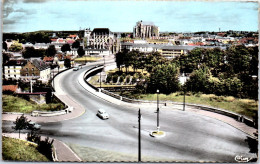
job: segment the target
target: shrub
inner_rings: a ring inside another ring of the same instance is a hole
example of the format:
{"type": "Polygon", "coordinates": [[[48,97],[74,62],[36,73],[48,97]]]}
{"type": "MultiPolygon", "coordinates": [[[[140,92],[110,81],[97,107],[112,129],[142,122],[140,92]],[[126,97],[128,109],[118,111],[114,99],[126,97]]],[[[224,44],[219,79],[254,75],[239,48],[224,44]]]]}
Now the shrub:
{"type": "Polygon", "coordinates": [[[130,76],[127,76],[126,79],[126,83],[129,83],[130,81],[130,76]]]}
{"type": "Polygon", "coordinates": [[[137,82],[137,78],[135,76],[132,78],[132,82],[133,84],[137,82]]]}
{"type": "Polygon", "coordinates": [[[109,84],[112,79],[112,75],[110,74],[108,74],[106,80],[107,84],[108,82],[109,84]]]}
{"type": "Polygon", "coordinates": [[[118,75],[114,75],[112,78],[113,83],[116,83],[118,78],[118,75]]]}
{"type": "Polygon", "coordinates": [[[119,79],[119,81],[121,84],[124,80],[124,77],[121,75],[119,79]]]}
{"type": "Polygon", "coordinates": [[[54,139],[50,140],[49,141],[49,137],[45,138],[45,140],[41,140],[41,136],[36,133],[37,132],[32,131],[31,132],[27,134],[27,140],[35,143],[38,144],[36,149],[41,153],[47,157],[48,159],[52,161],[52,145],[54,141],[54,139]]]}
{"type": "Polygon", "coordinates": [[[197,92],[195,95],[195,97],[200,97],[202,94],[202,92],[197,92]]]}
{"type": "Polygon", "coordinates": [[[49,160],[52,160],[52,145],[54,141],[54,140],[53,138],[50,142],[49,139],[49,137],[48,137],[43,141],[39,141],[38,143],[37,150],[41,153],[45,155],[49,160]]]}

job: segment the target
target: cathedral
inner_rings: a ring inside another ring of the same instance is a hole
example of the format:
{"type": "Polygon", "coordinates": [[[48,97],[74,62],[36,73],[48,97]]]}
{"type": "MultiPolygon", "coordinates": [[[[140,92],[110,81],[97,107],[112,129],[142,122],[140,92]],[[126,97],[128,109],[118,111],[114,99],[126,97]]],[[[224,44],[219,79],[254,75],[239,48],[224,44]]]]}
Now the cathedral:
{"type": "Polygon", "coordinates": [[[89,49],[105,50],[109,50],[112,53],[114,53],[118,51],[117,44],[117,39],[113,33],[107,28],[94,28],[94,30],[92,31],[89,29],[85,29],[84,37],[85,39],[84,44],[84,48],[89,49]]]}
{"type": "Polygon", "coordinates": [[[154,25],[152,22],[143,22],[142,20],[138,22],[137,21],[136,25],[133,30],[133,35],[134,37],[145,38],[158,37],[159,35],[159,27],[154,25]]]}

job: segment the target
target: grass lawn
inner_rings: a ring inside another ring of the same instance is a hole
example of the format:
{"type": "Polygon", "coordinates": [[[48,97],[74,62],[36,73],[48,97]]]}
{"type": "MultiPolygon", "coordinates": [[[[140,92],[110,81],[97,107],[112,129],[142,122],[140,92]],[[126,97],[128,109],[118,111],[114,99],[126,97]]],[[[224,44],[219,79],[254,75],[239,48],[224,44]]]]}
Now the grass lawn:
{"type": "MultiPolygon", "coordinates": [[[[240,114],[244,115],[252,119],[254,117],[254,113],[258,111],[258,104],[259,103],[254,100],[248,99],[241,99],[235,98],[231,96],[226,97],[222,96],[216,96],[212,94],[207,94],[209,95],[203,94],[200,95],[198,94],[193,95],[188,93],[185,97],[185,99],[186,103],[191,103],[205,105],[220,108],[240,114]]],[[[164,101],[168,100],[176,102],[183,102],[183,98],[184,96],[177,92],[178,93],[173,93],[169,95],[161,94],[159,94],[159,100],[164,101]]],[[[157,94],[149,94],[145,95],[140,95],[140,99],[147,100],[157,100],[157,94]]]]}
{"type": "Polygon", "coordinates": [[[22,98],[17,97],[9,95],[3,95],[2,98],[2,103],[3,112],[17,112],[26,113],[30,113],[35,110],[46,111],[54,111],[59,110],[64,108],[64,105],[60,103],[54,103],[38,105],[32,102],[26,100],[22,98]]]}
{"type": "Polygon", "coordinates": [[[5,137],[2,137],[2,154],[3,160],[22,161],[45,161],[43,162],[49,161],[46,156],[38,152],[37,148],[36,150],[36,145],[30,143],[26,141],[22,141],[22,140],[5,137]]]}
{"type": "Polygon", "coordinates": [[[83,57],[77,58],[73,61],[78,62],[86,62],[84,61],[89,62],[94,62],[102,58],[100,57],[85,57],[87,56],[83,57]]]}

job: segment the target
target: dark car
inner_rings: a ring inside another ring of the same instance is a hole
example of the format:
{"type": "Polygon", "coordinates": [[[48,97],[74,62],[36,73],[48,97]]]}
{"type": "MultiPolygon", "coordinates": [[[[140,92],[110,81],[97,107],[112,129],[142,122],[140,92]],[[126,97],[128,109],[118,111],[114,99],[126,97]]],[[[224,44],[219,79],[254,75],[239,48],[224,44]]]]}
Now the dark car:
{"type": "Polygon", "coordinates": [[[40,130],[41,127],[42,126],[34,122],[30,121],[27,126],[27,129],[32,130],[40,130]]]}

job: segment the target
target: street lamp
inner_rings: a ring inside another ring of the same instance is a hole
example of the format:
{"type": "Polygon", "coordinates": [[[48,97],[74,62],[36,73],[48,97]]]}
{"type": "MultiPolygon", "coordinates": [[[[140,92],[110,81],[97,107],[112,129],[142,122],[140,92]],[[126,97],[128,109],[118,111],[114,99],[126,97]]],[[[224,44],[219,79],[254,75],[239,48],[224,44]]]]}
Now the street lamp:
{"type": "Polygon", "coordinates": [[[54,69],[53,72],[53,79],[52,77],[53,84],[53,88],[55,91],[55,87],[54,84],[55,86],[54,78],[55,74],[54,76],[54,69]]]}
{"type": "Polygon", "coordinates": [[[105,65],[105,56],[103,54],[104,62],[104,67],[105,65]]]}
{"type": "Polygon", "coordinates": [[[100,92],[101,90],[101,75],[102,69],[100,72],[100,81],[99,79],[100,83],[100,92]]]}
{"type": "Polygon", "coordinates": [[[157,88],[157,130],[159,133],[159,127],[160,129],[159,122],[159,91],[157,88]]]}
{"type": "Polygon", "coordinates": [[[184,83],[183,87],[184,93],[183,106],[183,111],[185,111],[185,101],[186,89],[185,84],[186,86],[186,78],[187,77],[183,76],[184,78],[184,83]]]}

